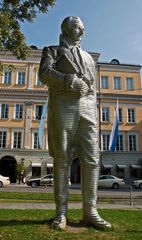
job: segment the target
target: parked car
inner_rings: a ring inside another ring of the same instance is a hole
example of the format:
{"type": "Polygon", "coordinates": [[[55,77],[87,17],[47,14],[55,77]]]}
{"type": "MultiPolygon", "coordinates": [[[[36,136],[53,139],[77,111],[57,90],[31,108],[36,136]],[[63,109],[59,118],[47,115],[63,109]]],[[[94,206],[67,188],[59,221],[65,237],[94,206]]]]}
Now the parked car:
{"type": "Polygon", "coordinates": [[[99,177],[98,186],[99,187],[106,188],[104,187],[109,188],[111,188],[118,189],[119,187],[124,185],[125,184],[124,180],[115,176],[111,175],[103,175],[99,177]]]}
{"type": "Polygon", "coordinates": [[[142,189],[142,180],[136,180],[132,182],[132,186],[136,188],[142,189]]]}
{"type": "Polygon", "coordinates": [[[51,185],[53,184],[53,174],[47,174],[49,175],[45,175],[44,177],[35,178],[31,178],[27,181],[27,185],[28,185],[34,188],[38,186],[42,186],[51,185]]]}
{"type": "Polygon", "coordinates": [[[9,185],[10,184],[10,180],[9,177],[7,177],[0,175],[0,187],[2,187],[6,185],[9,185]]]}

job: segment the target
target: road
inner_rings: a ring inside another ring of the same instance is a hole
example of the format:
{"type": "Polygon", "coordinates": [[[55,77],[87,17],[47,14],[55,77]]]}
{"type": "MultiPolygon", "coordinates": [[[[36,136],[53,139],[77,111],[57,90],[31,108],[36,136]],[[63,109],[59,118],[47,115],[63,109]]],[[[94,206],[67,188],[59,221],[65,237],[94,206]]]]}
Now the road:
{"type": "MultiPolygon", "coordinates": [[[[113,205],[114,204],[136,205],[142,205],[142,190],[138,189],[132,189],[129,185],[128,187],[127,185],[122,188],[116,190],[114,189],[99,189],[98,192],[98,203],[106,204],[109,203],[113,205]]],[[[11,185],[4,187],[0,188],[0,191],[3,192],[24,192],[43,193],[52,193],[53,191],[53,187],[42,187],[32,188],[26,185],[21,185],[11,184],[11,185]]],[[[75,185],[71,184],[73,185],[70,188],[70,193],[79,194],[81,193],[80,185],[75,185]]]]}
{"type": "MultiPolygon", "coordinates": [[[[122,197],[129,196],[131,191],[132,190],[132,192],[133,196],[138,197],[136,196],[142,197],[142,191],[141,189],[131,189],[131,187],[126,185],[124,187],[116,190],[114,189],[98,189],[98,196],[104,197],[102,196],[115,197],[122,197]]],[[[11,184],[8,186],[0,188],[0,191],[3,192],[36,192],[40,193],[53,192],[53,187],[49,186],[45,187],[42,187],[32,188],[26,185],[11,184]]],[[[80,185],[75,184],[71,184],[73,185],[70,188],[70,193],[74,193],[78,194],[82,192],[81,191],[80,185]]]]}

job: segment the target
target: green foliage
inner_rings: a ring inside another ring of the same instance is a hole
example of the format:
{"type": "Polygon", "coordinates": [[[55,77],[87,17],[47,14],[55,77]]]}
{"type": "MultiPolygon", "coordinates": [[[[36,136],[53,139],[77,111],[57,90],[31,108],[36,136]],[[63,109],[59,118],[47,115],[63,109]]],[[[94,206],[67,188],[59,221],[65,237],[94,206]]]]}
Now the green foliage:
{"type": "Polygon", "coordinates": [[[4,71],[11,71],[15,70],[15,69],[14,65],[9,64],[8,66],[8,64],[6,65],[1,64],[1,61],[0,63],[0,75],[3,75],[4,71]]]}
{"type": "Polygon", "coordinates": [[[49,7],[51,7],[55,4],[55,0],[28,0],[30,1],[24,0],[12,0],[14,1],[7,0],[4,0],[0,1],[0,51],[10,51],[19,59],[24,59],[27,57],[29,48],[26,43],[24,34],[21,31],[20,23],[25,21],[32,22],[36,17],[37,13],[44,13],[48,12],[49,7]]]}
{"type": "Polygon", "coordinates": [[[23,172],[24,173],[26,169],[25,165],[22,163],[17,163],[16,168],[16,178],[19,179],[20,179],[21,173],[23,172]]]}

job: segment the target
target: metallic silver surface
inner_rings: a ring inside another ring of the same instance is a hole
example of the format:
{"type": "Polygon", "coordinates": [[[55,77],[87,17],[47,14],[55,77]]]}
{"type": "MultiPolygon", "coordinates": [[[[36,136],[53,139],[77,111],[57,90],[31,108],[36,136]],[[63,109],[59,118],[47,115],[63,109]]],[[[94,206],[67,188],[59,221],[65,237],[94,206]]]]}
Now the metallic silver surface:
{"type": "Polygon", "coordinates": [[[96,208],[97,198],[98,180],[99,171],[99,167],[97,167],[95,168],[90,165],[85,165],[87,166],[82,167],[82,187],[83,205],[83,219],[84,223],[93,225],[95,227],[102,228],[106,227],[107,228],[111,228],[111,224],[100,217],[96,208]]]}
{"type": "Polygon", "coordinates": [[[54,159],[54,196],[56,207],[56,215],[53,224],[56,227],[60,227],[58,228],[64,229],[66,225],[66,218],[68,206],[68,202],[69,188],[68,184],[69,178],[69,167],[63,159],[57,158],[58,159],[54,159]]]}
{"type": "Polygon", "coordinates": [[[80,43],[84,30],[83,22],[77,17],[67,17],[63,22],[61,26],[60,45],[56,46],[45,47],[43,50],[39,72],[39,76],[41,81],[48,86],[49,91],[48,114],[48,135],[49,153],[54,159],[54,189],[56,208],[56,216],[54,222],[55,225],[63,229],[66,225],[66,218],[68,202],[68,178],[69,168],[74,158],[79,158],[83,169],[87,171],[87,179],[84,173],[83,188],[83,199],[84,216],[88,219],[94,216],[93,219],[97,223],[102,221],[100,217],[98,216],[96,208],[96,191],[98,175],[99,156],[98,137],[98,119],[96,94],[95,71],[95,64],[90,54],[80,49],[80,43]],[[97,174],[95,176],[94,171],[90,172],[91,176],[89,179],[89,171],[96,170],[97,174]],[[86,185],[89,190],[91,192],[86,192],[86,185]],[[90,209],[90,212],[86,216],[86,212],[90,209]],[[96,182],[92,185],[94,180],[96,182]]]}

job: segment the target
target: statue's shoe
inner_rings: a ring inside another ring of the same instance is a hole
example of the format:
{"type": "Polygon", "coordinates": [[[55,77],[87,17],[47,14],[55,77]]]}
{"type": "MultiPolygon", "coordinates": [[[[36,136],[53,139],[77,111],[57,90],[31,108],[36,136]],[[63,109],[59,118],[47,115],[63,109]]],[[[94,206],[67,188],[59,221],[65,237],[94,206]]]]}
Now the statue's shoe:
{"type": "Polygon", "coordinates": [[[54,222],[53,220],[52,226],[59,229],[65,229],[66,227],[66,217],[63,215],[55,217],[54,222]]]}
{"type": "Polygon", "coordinates": [[[103,229],[110,229],[111,228],[111,224],[100,217],[98,218],[99,217],[95,218],[94,216],[92,217],[85,217],[84,216],[83,221],[86,225],[90,225],[96,227],[94,228],[103,229]]]}

